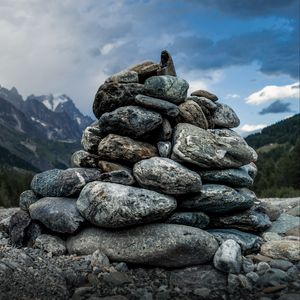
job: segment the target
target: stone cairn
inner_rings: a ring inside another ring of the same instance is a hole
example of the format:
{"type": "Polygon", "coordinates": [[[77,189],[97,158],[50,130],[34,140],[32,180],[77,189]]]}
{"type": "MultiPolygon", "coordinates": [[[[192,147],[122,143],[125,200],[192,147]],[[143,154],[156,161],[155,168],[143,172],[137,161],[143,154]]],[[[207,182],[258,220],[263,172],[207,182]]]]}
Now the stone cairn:
{"type": "Polygon", "coordinates": [[[71,158],[72,168],[65,170],[54,169],[35,175],[31,184],[31,190],[23,192],[20,197],[20,211],[12,217],[10,227],[12,242],[16,244],[33,243],[37,236],[43,231],[63,240],[69,254],[87,255],[99,250],[114,261],[163,267],[181,267],[202,264],[213,261],[216,268],[226,272],[239,273],[242,256],[259,250],[262,240],[259,235],[271,225],[270,220],[259,204],[254,193],[248,189],[252,184],[257,171],[255,164],[258,155],[232,128],[237,127],[241,121],[228,105],[219,103],[216,95],[203,90],[198,90],[187,96],[189,84],[177,76],[171,56],[167,51],[162,51],[160,64],[147,61],[109,77],[96,93],[93,108],[97,121],[85,129],[82,139],[83,150],[75,152],[71,158]]]}

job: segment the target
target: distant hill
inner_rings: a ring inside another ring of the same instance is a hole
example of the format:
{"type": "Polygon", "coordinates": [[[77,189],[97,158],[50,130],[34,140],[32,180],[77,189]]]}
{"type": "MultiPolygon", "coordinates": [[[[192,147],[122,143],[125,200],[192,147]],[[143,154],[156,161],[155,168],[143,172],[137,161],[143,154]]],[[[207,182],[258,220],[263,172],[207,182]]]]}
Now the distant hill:
{"type": "Polygon", "coordinates": [[[254,187],[255,192],[261,197],[287,197],[300,196],[300,113],[294,116],[267,127],[263,129],[260,133],[252,134],[246,138],[247,143],[255,149],[258,153],[258,162],[257,160],[258,173],[254,187]]]}

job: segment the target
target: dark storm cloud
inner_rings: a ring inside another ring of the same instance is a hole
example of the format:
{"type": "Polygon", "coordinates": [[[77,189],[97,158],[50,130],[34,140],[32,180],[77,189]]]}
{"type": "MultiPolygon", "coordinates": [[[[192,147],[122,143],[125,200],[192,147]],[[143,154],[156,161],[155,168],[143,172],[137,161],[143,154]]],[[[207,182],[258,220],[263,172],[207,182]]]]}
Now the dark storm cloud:
{"type": "Polygon", "coordinates": [[[284,103],[283,101],[279,100],[276,101],[272,103],[267,107],[263,109],[262,110],[262,111],[258,113],[261,115],[272,113],[283,113],[292,112],[290,108],[291,103],[284,103]]]}

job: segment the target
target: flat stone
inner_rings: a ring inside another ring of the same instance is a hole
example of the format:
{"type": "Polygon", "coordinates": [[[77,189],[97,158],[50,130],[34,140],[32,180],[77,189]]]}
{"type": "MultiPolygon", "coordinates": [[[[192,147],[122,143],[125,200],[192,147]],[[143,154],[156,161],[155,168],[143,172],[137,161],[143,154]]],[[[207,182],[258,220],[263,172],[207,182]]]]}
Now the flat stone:
{"type": "Polygon", "coordinates": [[[177,122],[180,123],[188,123],[199,127],[204,129],[208,129],[208,123],[204,114],[200,106],[195,102],[191,100],[188,100],[179,105],[180,114],[177,118],[177,122]]]}
{"type": "Polygon", "coordinates": [[[135,180],[131,172],[127,170],[115,170],[117,171],[113,171],[101,174],[99,180],[104,182],[108,182],[121,184],[126,185],[133,185],[135,182],[135,180]]]}
{"type": "Polygon", "coordinates": [[[168,101],[148,96],[144,95],[136,95],[135,100],[136,104],[146,108],[149,109],[157,111],[163,115],[165,115],[171,117],[175,117],[179,114],[179,110],[178,106],[168,101]]]}
{"type": "MultiPolygon", "coordinates": [[[[189,86],[189,84],[183,79],[176,77],[168,75],[162,76],[154,76],[147,79],[144,84],[145,88],[145,94],[150,96],[159,98],[170,101],[175,104],[179,104],[185,100],[189,86]]],[[[142,92],[138,94],[143,94],[142,92]]]]}
{"type": "Polygon", "coordinates": [[[172,149],[172,145],[171,142],[165,141],[161,141],[157,143],[157,145],[158,151],[160,156],[163,157],[167,158],[170,157],[172,149]]]}
{"type": "Polygon", "coordinates": [[[30,215],[33,220],[38,220],[48,228],[53,231],[61,233],[74,233],[78,229],[80,225],[84,220],[80,214],[76,207],[76,199],[69,198],[55,197],[45,197],[36,202],[29,207],[29,211],[30,215]]]}
{"type": "Polygon", "coordinates": [[[97,152],[98,146],[101,140],[105,135],[99,127],[97,122],[96,124],[86,127],[86,128],[83,132],[81,143],[83,147],[84,150],[90,153],[97,154],[97,152]]]}
{"type": "Polygon", "coordinates": [[[130,68],[129,70],[135,71],[138,73],[139,81],[140,83],[144,83],[147,78],[158,75],[157,74],[157,70],[159,69],[159,64],[156,63],[151,61],[145,61],[130,68]]]}
{"type": "Polygon", "coordinates": [[[73,167],[92,168],[97,168],[100,159],[99,156],[95,155],[83,150],[79,150],[74,153],[73,154],[71,158],[71,166],[73,167]]]}
{"type": "Polygon", "coordinates": [[[259,253],[255,255],[253,254],[248,255],[247,257],[251,258],[254,262],[258,263],[261,262],[266,262],[268,263],[273,259],[270,257],[262,255],[259,253]]]}
{"type": "Polygon", "coordinates": [[[29,206],[39,200],[39,199],[35,193],[31,190],[27,190],[23,192],[20,195],[19,199],[19,203],[20,209],[25,210],[23,211],[28,211],[29,206]]]}
{"type": "Polygon", "coordinates": [[[100,170],[95,169],[83,168],[71,168],[64,170],[56,169],[45,171],[34,176],[31,183],[31,189],[37,194],[44,197],[69,197],[78,195],[83,187],[89,182],[94,181],[99,179],[101,174],[100,170]]]}
{"type": "Polygon", "coordinates": [[[91,254],[98,249],[107,255],[112,261],[122,261],[128,263],[141,264],[162,267],[181,267],[206,263],[211,260],[218,246],[216,240],[208,233],[200,229],[182,225],[166,224],[152,224],[118,231],[105,230],[98,228],[87,228],[83,230],[75,236],[71,237],[67,240],[67,246],[69,253],[75,253],[79,255],[91,254]]]}
{"type": "Polygon", "coordinates": [[[217,103],[217,108],[214,112],[212,117],[216,128],[234,128],[239,126],[240,124],[240,120],[236,114],[231,107],[225,104],[223,104],[217,103]]]}
{"type": "Polygon", "coordinates": [[[125,170],[130,172],[132,170],[129,167],[116,163],[111,162],[107,161],[100,160],[98,164],[99,167],[102,172],[105,173],[115,171],[125,170]]]}
{"type": "Polygon", "coordinates": [[[140,185],[145,188],[155,190],[164,193],[168,194],[175,195],[183,194],[191,192],[199,192],[202,186],[200,177],[197,173],[192,171],[178,163],[170,159],[158,157],[154,157],[149,159],[143,160],[139,162],[134,165],[133,172],[134,176],[139,184],[140,185]]]}
{"type": "Polygon", "coordinates": [[[300,225],[300,217],[297,217],[289,215],[285,213],[282,213],[276,221],[272,223],[272,226],[267,230],[270,232],[275,232],[280,234],[284,234],[292,228],[293,228],[300,225]]]}
{"type": "Polygon", "coordinates": [[[284,259],[292,261],[300,261],[300,245],[299,241],[287,240],[275,240],[264,243],[261,248],[261,254],[277,259],[284,259]]]}
{"type": "Polygon", "coordinates": [[[112,82],[101,85],[96,94],[93,105],[93,111],[95,116],[99,119],[103,113],[110,112],[118,108],[123,106],[134,105],[135,101],[135,96],[139,94],[144,94],[144,85],[137,83],[119,83],[112,82]]]}
{"type": "Polygon", "coordinates": [[[209,223],[209,218],[205,213],[199,212],[174,212],[166,221],[166,223],[173,224],[178,224],[190,226],[202,229],[206,227],[209,223]]]}
{"type": "Polygon", "coordinates": [[[276,233],[272,232],[264,232],[262,235],[262,237],[266,242],[274,240],[281,240],[282,238],[281,236],[276,233]]]}
{"type": "Polygon", "coordinates": [[[143,135],[156,129],[160,125],[162,124],[162,118],[160,114],[156,112],[148,110],[144,108],[136,106],[127,106],[125,107],[121,107],[111,112],[105,113],[99,118],[99,125],[105,133],[113,133],[120,134],[132,137],[137,138],[143,135]]]}
{"type": "Polygon", "coordinates": [[[238,243],[233,240],[229,239],[225,241],[224,241],[218,249],[215,254],[213,260],[215,268],[223,272],[230,273],[239,273],[241,269],[242,261],[241,249],[238,243]]]}
{"type": "Polygon", "coordinates": [[[225,241],[229,239],[235,240],[241,247],[243,253],[247,254],[255,252],[257,252],[260,248],[263,242],[262,238],[256,235],[238,230],[234,229],[208,229],[210,230],[206,230],[215,237],[219,243],[220,244],[225,241]]]}
{"type": "Polygon", "coordinates": [[[238,212],[233,215],[231,214],[226,215],[222,216],[210,216],[211,219],[210,226],[220,228],[220,227],[227,228],[232,228],[246,231],[255,232],[261,232],[267,230],[271,226],[271,222],[266,214],[253,208],[242,212],[238,212]]]}
{"type": "Polygon", "coordinates": [[[118,83],[138,83],[139,81],[138,73],[136,71],[124,70],[122,71],[112,75],[108,78],[105,81],[105,83],[113,82],[118,83]]]}
{"type": "Polygon", "coordinates": [[[201,177],[204,182],[213,183],[227,184],[227,185],[235,187],[248,187],[252,186],[254,181],[253,179],[243,167],[242,167],[235,169],[213,170],[199,171],[199,173],[201,177]]]}
{"type": "Polygon", "coordinates": [[[244,139],[232,131],[227,129],[217,130],[206,130],[187,123],[180,123],[175,128],[173,136],[173,144],[174,144],[171,158],[177,161],[182,161],[197,165],[205,169],[226,168],[236,168],[249,163],[257,159],[257,154],[252,148],[248,146],[244,139]]]}
{"type": "Polygon", "coordinates": [[[270,266],[273,268],[282,269],[280,270],[286,271],[290,268],[293,267],[293,263],[289,262],[291,261],[280,259],[275,259],[270,262],[270,266]]]}
{"type": "Polygon", "coordinates": [[[197,90],[193,92],[192,91],[191,96],[193,96],[204,97],[213,101],[217,101],[218,99],[218,97],[212,93],[204,90],[197,90]]]}
{"type": "Polygon", "coordinates": [[[35,247],[43,250],[55,256],[65,254],[67,250],[65,244],[65,242],[60,238],[56,236],[45,234],[43,234],[38,237],[37,238],[35,242],[35,247]]]}
{"type": "Polygon", "coordinates": [[[176,208],[177,204],[174,198],[152,191],[113,183],[103,182],[92,182],[94,183],[87,184],[82,191],[77,201],[77,207],[83,217],[96,226],[110,228],[115,228],[138,224],[148,223],[153,221],[162,219],[167,216],[176,208]]]}
{"type": "Polygon", "coordinates": [[[287,283],[290,279],[286,272],[282,271],[283,270],[273,268],[267,271],[262,275],[258,281],[258,285],[263,287],[274,286],[281,284],[287,283]]]}
{"type": "Polygon", "coordinates": [[[275,293],[284,289],[288,287],[287,286],[286,284],[278,284],[278,285],[270,287],[264,288],[262,291],[264,292],[262,293],[269,294],[275,293]]]}
{"type": "Polygon", "coordinates": [[[141,160],[156,156],[158,155],[156,147],[148,143],[137,141],[128,137],[121,136],[114,134],[110,134],[102,140],[99,145],[98,149],[98,153],[101,158],[115,161],[116,160],[125,161],[135,163],[141,160]]]}
{"type": "Polygon", "coordinates": [[[224,185],[210,184],[206,184],[201,187],[201,192],[195,195],[191,196],[186,196],[180,203],[179,207],[185,209],[189,209],[202,211],[208,213],[219,214],[230,213],[236,211],[244,210],[252,207],[256,198],[253,192],[245,188],[235,190],[235,189],[228,187],[224,185]]]}
{"type": "Polygon", "coordinates": [[[171,54],[166,50],[163,50],[161,53],[161,59],[160,63],[159,68],[157,71],[157,75],[164,75],[177,76],[176,73],[175,67],[173,61],[171,54]]]}

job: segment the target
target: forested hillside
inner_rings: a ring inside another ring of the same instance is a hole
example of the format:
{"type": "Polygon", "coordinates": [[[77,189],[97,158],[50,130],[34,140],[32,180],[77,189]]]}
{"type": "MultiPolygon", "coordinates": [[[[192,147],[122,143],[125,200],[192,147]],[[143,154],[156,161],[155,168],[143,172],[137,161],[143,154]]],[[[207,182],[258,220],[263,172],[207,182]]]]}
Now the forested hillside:
{"type": "Polygon", "coordinates": [[[281,121],[262,130],[262,132],[251,135],[246,138],[248,144],[255,148],[258,153],[259,157],[257,162],[258,172],[255,182],[254,189],[258,196],[263,197],[285,197],[300,196],[300,113],[290,118],[281,121]]]}

